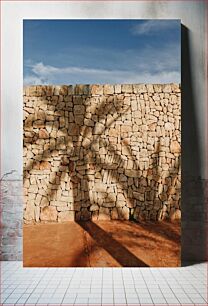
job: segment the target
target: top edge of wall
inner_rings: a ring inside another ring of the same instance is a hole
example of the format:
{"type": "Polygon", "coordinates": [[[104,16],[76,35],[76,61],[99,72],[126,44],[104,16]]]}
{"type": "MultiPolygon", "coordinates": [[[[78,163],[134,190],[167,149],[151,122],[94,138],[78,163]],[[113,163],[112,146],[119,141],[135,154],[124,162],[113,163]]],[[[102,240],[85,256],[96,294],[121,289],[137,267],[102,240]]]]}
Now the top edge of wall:
{"type": "Polygon", "coordinates": [[[178,83],[156,84],[140,84],[114,84],[116,85],[110,84],[90,84],[92,85],[87,84],[65,85],[31,85],[23,87],[23,96],[42,96],[63,95],[101,95],[126,93],[127,94],[136,93],[140,94],[145,93],[169,93],[173,92],[176,93],[181,91],[181,85],[178,83]]]}

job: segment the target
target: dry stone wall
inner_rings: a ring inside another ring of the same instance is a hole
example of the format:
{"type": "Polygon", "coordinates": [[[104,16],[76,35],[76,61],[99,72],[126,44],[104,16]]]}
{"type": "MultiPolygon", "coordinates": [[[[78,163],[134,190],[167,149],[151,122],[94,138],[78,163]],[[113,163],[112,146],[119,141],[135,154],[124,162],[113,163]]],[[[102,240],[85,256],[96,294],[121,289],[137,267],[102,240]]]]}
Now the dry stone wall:
{"type": "Polygon", "coordinates": [[[181,93],[179,84],[125,84],[121,85],[32,86],[24,88],[24,223],[43,222],[60,222],[74,220],[94,220],[127,219],[145,220],[180,219],[180,201],[181,179],[180,171],[181,137],[181,93]]]}

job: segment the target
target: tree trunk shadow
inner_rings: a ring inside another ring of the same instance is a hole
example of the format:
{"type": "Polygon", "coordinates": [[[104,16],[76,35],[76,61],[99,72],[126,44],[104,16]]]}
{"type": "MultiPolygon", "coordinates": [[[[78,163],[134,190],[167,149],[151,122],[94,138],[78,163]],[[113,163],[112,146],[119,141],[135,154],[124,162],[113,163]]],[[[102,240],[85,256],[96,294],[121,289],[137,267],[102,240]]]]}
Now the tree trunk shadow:
{"type": "Polygon", "coordinates": [[[113,238],[96,224],[91,221],[79,221],[78,224],[95,240],[96,244],[97,244],[105,250],[123,267],[149,267],[145,262],[138,258],[133,254],[126,248],[113,238]]]}

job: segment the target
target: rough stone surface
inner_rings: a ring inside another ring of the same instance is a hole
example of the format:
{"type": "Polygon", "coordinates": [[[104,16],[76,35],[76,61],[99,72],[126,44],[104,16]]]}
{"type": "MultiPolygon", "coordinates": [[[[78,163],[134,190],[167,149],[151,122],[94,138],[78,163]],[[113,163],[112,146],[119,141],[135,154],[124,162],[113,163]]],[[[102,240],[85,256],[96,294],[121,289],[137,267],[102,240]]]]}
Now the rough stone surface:
{"type": "Polygon", "coordinates": [[[63,212],[59,212],[58,215],[58,222],[70,221],[74,221],[75,219],[75,215],[74,211],[61,211],[63,212]]]}
{"type": "Polygon", "coordinates": [[[57,221],[57,212],[56,208],[52,206],[47,206],[49,207],[43,207],[41,210],[40,217],[41,221],[57,221]]]}
{"type": "Polygon", "coordinates": [[[26,87],[24,91],[24,201],[24,223],[47,222],[59,222],[73,220],[104,220],[117,219],[126,220],[131,217],[137,220],[147,220],[180,219],[180,202],[181,176],[180,172],[181,134],[180,86],[176,84],[148,84],[82,85],[72,86],[34,86],[26,87]]]}

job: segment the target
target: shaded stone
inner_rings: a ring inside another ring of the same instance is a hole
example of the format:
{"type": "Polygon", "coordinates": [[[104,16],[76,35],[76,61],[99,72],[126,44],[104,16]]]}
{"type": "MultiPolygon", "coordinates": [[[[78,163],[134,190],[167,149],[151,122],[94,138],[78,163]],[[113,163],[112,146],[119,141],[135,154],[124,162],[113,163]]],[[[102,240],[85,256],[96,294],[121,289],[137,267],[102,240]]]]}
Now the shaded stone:
{"type": "Polygon", "coordinates": [[[133,192],[133,194],[134,198],[140,201],[144,201],[144,194],[137,192],[133,192]]]}
{"type": "Polygon", "coordinates": [[[139,177],[139,171],[137,170],[132,170],[126,169],[125,171],[125,175],[129,177],[134,177],[132,178],[136,177],[139,177]]]}
{"type": "Polygon", "coordinates": [[[95,124],[95,125],[94,129],[93,134],[97,135],[102,134],[105,128],[104,125],[98,122],[95,124]]]}
{"type": "Polygon", "coordinates": [[[176,141],[172,141],[170,145],[170,149],[171,153],[180,153],[181,152],[181,148],[179,143],[176,141]]]}
{"type": "Polygon", "coordinates": [[[45,129],[40,129],[39,134],[39,138],[41,139],[45,139],[49,138],[49,134],[48,133],[45,129]]]}
{"type": "Polygon", "coordinates": [[[84,221],[92,220],[91,219],[91,215],[90,211],[86,208],[82,208],[82,210],[77,214],[80,214],[80,216],[79,220],[84,221]]]}
{"type": "Polygon", "coordinates": [[[68,130],[69,135],[78,135],[79,133],[79,126],[77,124],[73,123],[69,123],[68,130]]]}
{"type": "Polygon", "coordinates": [[[85,113],[85,109],[84,105],[74,105],[74,113],[76,117],[77,113],[78,115],[82,114],[81,115],[85,113]]]}

